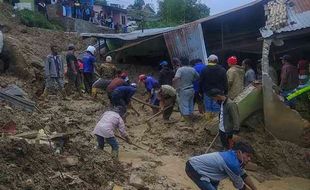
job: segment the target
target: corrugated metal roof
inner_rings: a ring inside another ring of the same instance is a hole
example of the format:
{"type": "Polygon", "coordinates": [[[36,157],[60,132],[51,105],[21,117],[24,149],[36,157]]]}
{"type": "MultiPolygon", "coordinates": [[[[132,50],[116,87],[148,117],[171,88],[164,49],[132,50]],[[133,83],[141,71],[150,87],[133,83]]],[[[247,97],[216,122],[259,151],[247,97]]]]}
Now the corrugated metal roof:
{"type": "Polygon", "coordinates": [[[130,33],[124,33],[112,34],[94,33],[81,33],[80,35],[83,37],[95,37],[111,39],[118,39],[128,41],[132,40],[136,40],[140,38],[149,37],[164,33],[176,29],[175,27],[168,27],[166,28],[160,28],[150,29],[146,29],[142,32],[141,30],[134,31],[130,33]]]}
{"type": "Polygon", "coordinates": [[[261,35],[265,38],[272,36],[274,34],[278,34],[284,32],[294,31],[310,27],[310,0],[291,0],[293,6],[289,6],[290,2],[287,6],[288,20],[288,25],[275,31],[272,31],[268,29],[264,28],[260,29],[261,35]]]}

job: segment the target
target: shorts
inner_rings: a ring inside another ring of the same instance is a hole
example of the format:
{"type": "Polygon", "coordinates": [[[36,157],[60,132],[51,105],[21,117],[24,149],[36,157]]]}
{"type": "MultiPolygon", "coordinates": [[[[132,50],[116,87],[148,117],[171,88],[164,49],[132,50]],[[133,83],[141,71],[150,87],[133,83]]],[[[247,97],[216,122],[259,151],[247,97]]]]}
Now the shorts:
{"type": "Polygon", "coordinates": [[[206,112],[218,112],[216,113],[220,112],[220,105],[214,100],[206,95],[204,96],[204,100],[205,108],[206,112]]]}

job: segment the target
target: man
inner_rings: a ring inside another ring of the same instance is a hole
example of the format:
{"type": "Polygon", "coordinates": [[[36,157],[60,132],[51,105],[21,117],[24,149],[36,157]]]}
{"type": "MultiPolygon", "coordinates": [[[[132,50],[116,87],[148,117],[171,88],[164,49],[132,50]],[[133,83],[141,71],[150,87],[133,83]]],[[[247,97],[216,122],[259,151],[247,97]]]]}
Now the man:
{"type": "MultiPolygon", "coordinates": [[[[203,103],[203,98],[201,94],[199,92],[199,80],[196,80],[193,85],[194,85],[194,89],[195,93],[194,96],[194,103],[197,103],[198,107],[199,113],[202,114],[206,111],[205,110],[203,103]]],[[[193,65],[193,67],[199,75],[201,77],[202,70],[203,71],[206,67],[206,66],[202,61],[201,59],[196,59],[191,61],[193,65]]]]}
{"type": "Polygon", "coordinates": [[[48,55],[44,65],[45,77],[45,88],[42,97],[44,98],[48,97],[47,96],[51,91],[58,92],[60,91],[64,99],[66,95],[64,91],[64,78],[63,80],[64,74],[64,65],[62,61],[61,57],[58,53],[57,46],[53,45],[51,47],[51,54],[48,55]]]}
{"type": "Polygon", "coordinates": [[[161,85],[159,89],[158,96],[159,101],[160,101],[159,105],[162,110],[168,107],[168,106],[172,106],[170,108],[166,109],[163,113],[163,119],[166,121],[168,121],[173,111],[174,105],[176,101],[176,91],[172,86],[168,85],[161,85]]]}
{"type": "Polygon", "coordinates": [[[205,115],[207,120],[209,120],[214,117],[220,112],[220,108],[219,104],[210,97],[208,95],[208,91],[209,91],[214,88],[219,89],[225,94],[227,94],[228,90],[228,85],[227,81],[226,70],[220,65],[218,65],[218,57],[213,54],[208,57],[208,64],[205,69],[201,72],[200,77],[199,89],[201,94],[204,96],[205,110],[206,111],[205,115]]]}
{"type": "Polygon", "coordinates": [[[94,80],[95,62],[96,61],[95,54],[96,48],[93,46],[88,46],[87,50],[83,56],[82,60],[83,64],[83,69],[84,81],[85,89],[87,93],[91,93],[91,88],[94,80]]]}
{"type": "Polygon", "coordinates": [[[172,85],[172,80],[174,77],[174,73],[173,71],[169,66],[167,61],[162,61],[160,64],[161,68],[162,68],[159,73],[159,80],[158,78],[159,85],[172,85]]]}
{"type": "Polygon", "coordinates": [[[173,80],[174,85],[177,86],[179,108],[182,116],[187,122],[191,123],[193,111],[194,111],[194,102],[193,104],[194,95],[193,82],[199,79],[199,74],[189,65],[189,61],[187,58],[183,57],[180,59],[182,66],[183,67],[178,68],[178,69],[173,80]]]}
{"type": "Polygon", "coordinates": [[[233,145],[233,140],[232,142],[233,135],[238,133],[240,129],[240,124],[239,113],[237,105],[230,98],[226,97],[222,91],[218,89],[211,89],[208,93],[210,97],[211,97],[220,104],[219,127],[219,134],[221,142],[225,150],[226,149],[230,149],[233,145]]]}
{"type": "Polygon", "coordinates": [[[242,61],[242,66],[243,66],[245,70],[244,83],[244,87],[246,87],[251,84],[256,80],[256,74],[255,74],[253,62],[252,63],[251,59],[246,59],[242,61]]]}
{"type": "Polygon", "coordinates": [[[67,72],[68,82],[71,90],[75,89],[79,94],[79,95],[83,94],[81,93],[80,84],[80,75],[78,62],[76,57],[74,53],[75,53],[75,48],[73,44],[70,44],[68,47],[68,51],[66,56],[67,68],[67,72]]]}
{"type": "MultiPolygon", "coordinates": [[[[283,65],[281,71],[281,79],[280,84],[281,94],[283,97],[287,97],[288,94],[292,92],[295,88],[297,88],[299,84],[298,71],[297,67],[294,64],[293,66],[292,57],[289,55],[283,55],[285,56],[281,57],[282,63],[283,65]]],[[[285,101],[286,104],[292,108],[296,107],[295,106],[295,101],[285,101]]]]}
{"type": "Polygon", "coordinates": [[[111,153],[114,159],[118,160],[119,148],[118,143],[115,137],[114,133],[117,128],[124,139],[125,138],[128,143],[130,143],[130,140],[126,132],[124,122],[122,118],[125,114],[126,110],[124,107],[118,106],[119,107],[114,107],[111,111],[107,111],[103,113],[100,120],[96,125],[92,133],[96,135],[98,144],[97,148],[100,149],[104,149],[105,140],[112,148],[112,152],[111,153]]]}
{"type": "Polygon", "coordinates": [[[251,161],[251,157],[253,156],[254,152],[253,147],[246,142],[240,141],[234,145],[233,149],[228,151],[222,152],[216,152],[192,157],[186,162],[186,166],[185,170],[187,174],[196,185],[202,190],[216,190],[220,182],[224,179],[228,177],[232,182],[235,188],[241,190],[255,190],[257,189],[252,180],[245,172],[243,169],[246,164],[251,161]]]}
{"type": "Polygon", "coordinates": [[[98,78],[100,79],[98,79],[93,83],[92,88],[92,95],[95,99],[97,96],[97,94],[99,89],[102,90],[106,90],[108,86],[111,82],[113,80],[98,78]]]}
{"type": "Polygon", "coordinates": [[[237,57],[233,56],[232,56],[228,58],[227,61],[229,68],[227,72],[228,88],[228,97],[233,100],[234,99],[243,91],[244,81],[244,76],[245,72],[243,68],[242,67],[238,65],[238,62],[237,57]]]}
{"type": "Polygon", "coordinates": [[[148,97],[146,101],[152,103],[150,104],[154,104],[154,102],[156,99],[155,95],[155,91],[153,90],[155,85],[158,85],[158,82],[154,77],[150,76],[146,76],[145,74],[141,74],[140,76],[139,74],[139,83],[142,82],[144,84],[146,91],[148,95],[148,97]]]}
{"type": "Polygon", "coordinates": [[[127,84],[127,86],[130,84],[126,83],[125,78],[127,77],[127,73],[123,73],[119,75],[113,79],[107,87],[106,90],[109,98],[111,101],[111,94],[117,87],[122,86],[126,86],[127,84]]]}
{"type": "Polygon", "coordinates": [[[111,99],[113,107],[114,106],[121,106],[127,108],[127,106],[131,106],[130,101],[131,103],[131,97],[135,94],[137,86],[135,83],[133,83],[129,86],[120,86],[115,89],[111,94],[111,99]]]}
{"type": "Polygon", "coordinates": [[[111,79],[115,77],[117,72],[117,70],[114,64],[112,64],[112,58],[111,56],[107,56],[106,59],[105,63],[100,64],[99,68],[98,69],[98,74],[99,74],[101,78],[111,79]]]}

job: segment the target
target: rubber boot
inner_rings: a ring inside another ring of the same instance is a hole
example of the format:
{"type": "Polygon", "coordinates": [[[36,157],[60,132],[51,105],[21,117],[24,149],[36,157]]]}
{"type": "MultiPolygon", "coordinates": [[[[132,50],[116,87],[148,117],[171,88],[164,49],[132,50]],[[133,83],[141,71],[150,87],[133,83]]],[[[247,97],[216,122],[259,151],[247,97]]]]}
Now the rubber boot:
{"type": "Polygon", "coordinates": [[[113,159],[118,161],[119,159],[119,151],[117,150],[112,150],[111,155],[112,153],[112,157],[113,159]]]}
{"type": "Polygon", "coordinates": [[[204,116],[205,121],[209,122],[211,120],[212,116],[212,112],[206,112],[205,111],[204,116]]]}
{"type": "Polygon", "coordinates": [[[97,96],[97,88],[92,88],[91,92],[92,96],[92,97],[96,98],[97,96]]]}

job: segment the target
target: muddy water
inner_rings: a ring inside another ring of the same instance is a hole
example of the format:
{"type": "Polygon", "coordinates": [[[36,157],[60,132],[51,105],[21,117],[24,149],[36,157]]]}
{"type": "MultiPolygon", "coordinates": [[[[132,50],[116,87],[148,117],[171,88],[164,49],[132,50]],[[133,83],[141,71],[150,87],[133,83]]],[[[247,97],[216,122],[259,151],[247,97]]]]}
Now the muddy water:
{"type": "MultiPolygon", "coordinates": [[[[190,190],[199,190],[191,180],[187,176],[184,170],[185,160],[179,157],[175,156],[160,156],[155,158],[159,160],[164,164],[161,166],[157,166],[156,170],[160,176],[167,176],[167,178],[171,183],[175,183],[184,188],[190,190]]],[[[261,183],[254,179],[253,180],[256,185],[258,189],[267,190],[310,190],[310,179],[307,179],[295,177],[287,177],[285,178],[279,178],[279,180],[275,180],[265,181],[261,183]]],[[[129,149],[121,151],[120,160],[131,164],[132,162],[133,166],[138,165],[147,160],[152,159],[152,154],[146,152],[134,150],[127,150],[129,149]]],[[[219,185],[219,190],[233,190],[235,189],[232,184],[229,180],[225,180],[219,185]]]]}
{"type": "MultiPolygon", "coordinates": [[[[143,136],[145,135],[144,132],[148,127],[145,125],[134,125],[128,129],[128,130],[131,135],[134,142],[139,145],[145,148],[147,150],[136,149],[129,145],[124,144],[124,145],[120,150],[120,161],[128,163],[132,163],[132,167],[139,167],[144,163],[151,162],[155,160],[162,162],[155,169],[156,175],[161,176],[166,176],[168,181],[171,183],[175,183],[179,187],[181,187],[187,190],[199,190],[196,186],[187,176],[184,170],[186,161],[185,159],[179,156],[165,155],[159,155],[155,153],[156,151],[148,152],[149,147],[141,142],[143,136]]],[[[310,190],[310,179],[306,179],[295,177],[288,177],[286,178],[278,178],[278,180],[273,180],[265,181],[261,183],[254,178],[253,180],[256,185],[258,189],[267,190],[310,190]]],[[[231,190],[235,189],[232,184],[229,180],[225,180],[219,184],[219,190],[231,190]]],[[[133,121],[138,123],[142,121],[141,117],[135,117],[133,118],[129,117],[129,120],[133,121]]],[[[151,140],[146,140],[148,139],[146,136],[145,140],[151,142],[151,140]]],[[[174,154],[171,151],[170,154],[174,154]]]]}

